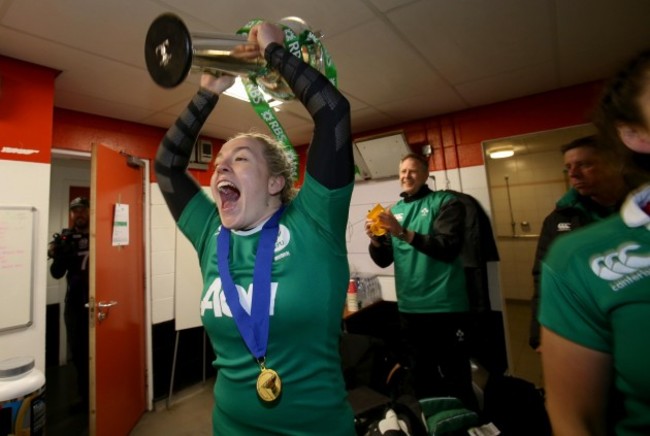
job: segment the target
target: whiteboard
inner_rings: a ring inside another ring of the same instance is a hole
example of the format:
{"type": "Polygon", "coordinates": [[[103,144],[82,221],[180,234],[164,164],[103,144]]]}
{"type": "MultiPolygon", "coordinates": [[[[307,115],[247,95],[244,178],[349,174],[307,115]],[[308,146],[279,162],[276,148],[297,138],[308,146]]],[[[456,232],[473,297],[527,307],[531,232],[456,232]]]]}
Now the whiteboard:
{"type": "Polygon", "coordinates": [[[30,326],[32,322],[33,277],[34,260],[35,208],[19,206],[0,206],[0,332],[30,326]]]}
{"type": "Polygon", "coordinates": [[[364,227],[367,213],[378,203],[385,207],[393,205],[400,199],[399,195],[402,191],[397,176],[380,180],[356,181],[352,196],[347,229],[346,238],[349,264],[351,273],[358,273],[380,275],[394,275],[393,265],[386,268],[379,268],[372,260],[368,252],[369,239],[365,233],[364,227]]]}

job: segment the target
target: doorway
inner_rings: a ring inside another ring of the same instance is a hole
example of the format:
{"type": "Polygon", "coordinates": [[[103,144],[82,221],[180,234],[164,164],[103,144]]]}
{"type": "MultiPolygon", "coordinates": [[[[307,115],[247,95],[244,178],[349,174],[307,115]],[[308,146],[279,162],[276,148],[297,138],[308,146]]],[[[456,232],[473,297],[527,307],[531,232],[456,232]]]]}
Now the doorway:
{"type": "Polygon", "coordinates": [[[529,327],[531,316],[530,302],[533,292],[532,269],[539,235],[545,217],[554,209],[556,201],[565,193],[569,186],[564,171],[563,157],[559,147],[581,137],[596,133],[592,124],[586,124],[571,127],[487,141],[482,142],[491,204],[492,217],[500,258],[500,276],[501,290],[505,304],[504,310],[506,331],[508,338],[511,373],[528,380],[539,386],[543,385],[540,357],[528,344],[529,327]],[[511,149],[515,152],[512,156],[500,159],[490,158],[489,151],[511,149]]]}
{"type": "MultiPolygon", "coordinates": [[[[68,347],[63,318],[63,312],[66,290],[66,279],[55,280],[48,273],[47,292],[47,314],[46,341],[48,345],[46,349],[46,375],[48,383],[47,433],[50,435],[89,434],[89,412],[87,407],[83,409],[78,407],[78,398],[76,386],[76,372],[69,359],[68,347]]],[[[48,230],[50,234],[60,233],[62,228],[68,228],[69,205],[69,196],[75,186],[83,190],[91,188],[91,154],[87,153],[62,150],[54,150],[51,165],[50,196],[50,210],[48,218],[48,230]]],[[[142,336],[146,336],[146,363],[142,363],[143,372],[150,367],[151,346],[150,329],[146,328],[151,322],[147,315],[143,320],[144,324],[142,336]]],[[[147,409],[151,409],[152,399],[151,371],[149,369],[146,384],[142,376],[142,390],[146,389],[147,409]]],[[[143,261],[148,264],[149,260],[150,244],[148,237],[138,238],[146,248],[143,261]]],[[[146,176],[141,191],[143,205],[148,204],[148,180],[146,176]]],[[[150,281],[148,268],[144,273],[147,285],[143,300],[149,301],[150,281]]],[[[145,228],[144,233],[148,235],[149,223],[148,209],[140,220],[145,228]]],[[[146,164],[141,174],[149,174],[148,165],[146,164]]],[[[111,415],[112,411],[103,406],[102,411],[111,415]]],[[[118,398],[114,398],[119,404],[124,403],[118,398]]],[[[120,160],[127,165],[125,158],[120,160]]],[[[124,308],[132,306],[125,303],[124,308]]],[[[146,312],[150,309],[147,303],[146,312]]],[[[116,313],[112,318],[118,318],[116,313]]],[[[97,378],[103,380],[103,375],[97,378]]]]}
{"type": "MultiPolygon", "coordinates": [[[[48,272],[47,279],[46,341],[47,412],[46,423],[48,435],[88,434],[88,411],[83,408],[77,393],[76,371],[70,359],[63,315],[66,290],[66,278],[53,279],[48,272]]],[[[90,153],[59,153],[52,160],[50,183],[50,202],[48,222],[48,234],[60,233],[63,228],[69,228],[69,208],[70,196],[85,192],[89,193],[90,185],[90,153]]]]}

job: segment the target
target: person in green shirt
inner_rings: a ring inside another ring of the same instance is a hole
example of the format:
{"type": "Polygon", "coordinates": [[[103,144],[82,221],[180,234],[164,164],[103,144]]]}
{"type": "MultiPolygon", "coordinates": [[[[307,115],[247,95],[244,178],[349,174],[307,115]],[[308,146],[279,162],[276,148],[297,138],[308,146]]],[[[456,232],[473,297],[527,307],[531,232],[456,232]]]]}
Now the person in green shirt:
{"type": "Polygon", "coordinates": [[[596,134],[576,139],[561,147],[566,175],[572,187],[557,201],[555,209],[544,219],[538,242],[532,271],[534,288],[531,303],[531,320],[529,338],[529,345],[540,353],[540,326],[537,318],[539,307],[539,290],[541,271],[541,262],[553,241],[558,237],[595,222],[601,221],[619,210],[623,200],[630,190],[622,173],[622,164],[613,150],[599,143],[596,134]]]}
{"type": "Polygon", "coordinates": [[[542,264],[540,322],[542,326],[542,359],[548,410],[555,435],[646,435],[650,432],[650,294],[650,49],[631,60],[607,85],[597,108],[595,121],[604,142],[621,151],[625,157],[625,177],[645,183],[629,195],[618,214],[558,239],[553,245],[542,264]]]}
{"type": "Polygon", "coordinates": [[[401,200],[377,216],[379,225],[387,233],[377,237],[372,231],[373,220],[367,220],[365,224],[366,234],[370,237],[369,254],[377,266],[384,267],[394,264],[396,291],[402,338],[404,345],[399,363],[412,378],[410,385],[416,397],[453,396],[462,400],[466,407],[476,409],[477,401],[473,391],[466,333],[468,325],[469,303],[463,264],[460,257],[465,225],[465,209],[462,202],[450,191],[431,191],[426,184],[428,177],[428,163],[422,155],[408,154],[402,158],[399,167],[399,181],[402,188],[401,200]]]}
{"type": "Polygon", "coordinates": [[[252,28],[248,37],[256,49],[236,53],[243,58],[263,56],[271,69],[279,72],[314,120],[314,132],[308,155],[303,185],[297,195],[293,188],[292,164],[282,144],[263,134],[241,134],[227,141],[217,155],[210,184],[212,200],[197,184],[186,169],[199,131],[225,90],[233,84],[233,77],[203,74],[199,91],[165,136],[158,150],[155,163],[156,176],[163,196],[178,226],[197,250],[204,284],[201,301],[196,303],[216,356],[213,365],[218,371],[214,388],[213,435],[355,435],[354,416],[347,398],[339,352],[342,316],[349,276],[345,235],[354,178],[349,102],[325,76],[283,47],[284,34],[278,26],[263,23],[252,28]]]}

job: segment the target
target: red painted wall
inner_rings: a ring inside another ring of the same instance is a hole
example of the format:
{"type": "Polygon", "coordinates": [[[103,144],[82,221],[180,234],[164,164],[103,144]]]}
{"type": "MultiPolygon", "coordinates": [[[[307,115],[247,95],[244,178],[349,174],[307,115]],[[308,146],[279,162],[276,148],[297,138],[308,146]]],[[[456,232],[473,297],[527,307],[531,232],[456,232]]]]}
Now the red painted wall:
{"type": "MultiPolygon", "coordinates": [[[[150,126],[57,108],[54,113],[54,127],[52,145],[55,148],[78,151],[89,152],[93,143],[100,143],[115,149],[141,158],[153,160],[158,146],[164,136],[166,129],[150,126]]],[[[194,177],[204,186],[209,185],[212,170],[190,170],[194,177]]],[[[217,153],[224,141],[215,138],[203,137],[202,138],[211,140],[213,144],[213,157],[217,153]]],[[[301,175],[304,165],[304,146],[298,149],[301,162],[301,175]]],[[[155,182],[155,176],[152,171],[151,180],[155,182]]]]}
{"type": "Polygon", "coordinates": [[[54,70],[6,57],[0,55],[0,159],[8,160],[49,163],[51,159],[52,120],[54,96],[54,81],[58,73],[54,70]]]}
{"type": "Polygon", "coordinates": [[[414,152],[421,152],[421,145],[431,144],[433,152],[430,161],[430,170],[439,170],[480,165],[484,164],[482,148],[482,141],[572,126],[589,122],[592,109],[596,103],[604,82],[593,82],[503,102],[484,106],[446,115],[420,120],[367,133],[363,136],[403,129],[408,142],[414,152]]]}
{"type": "MultiPolygon", "coordinates": [[[[7,58],[0,57],[0,65],[3,82],[0,98],[0,131],[4,145],[28,144],[41,151],[37,156],[13,156],[12,159],[50,162],[50,147],[88,152],[93,142],[102,143],[142,158],[153,159],[157,146],[165,133],[164,129],[56,108],[52,110],[54,78],[56,73],[51,70],[7,58]]],[[[358,134],[356,138],[402,129],[412,150],[419,153],[423,144],[431,144],[433,151],[430,161],[430,170],[439,170],[480,165],[484,164],[481,141],[571,126],[588,122],[590,112],[600,92],[602,82],[593,82],[445,115],[428,118],[358,134]]],[[[202,185],[208,185],[211,171],[192,170],[195,176],[202,185]]],[[[306,146],[298,146],[297,150],[300,160],[300,175],[304,173],[306,146]]],[[[217,152],[222,143],[220,139],[210,138],[217,152]]],[[[8,158],[0,152],[0,158],[8,158]]]]}

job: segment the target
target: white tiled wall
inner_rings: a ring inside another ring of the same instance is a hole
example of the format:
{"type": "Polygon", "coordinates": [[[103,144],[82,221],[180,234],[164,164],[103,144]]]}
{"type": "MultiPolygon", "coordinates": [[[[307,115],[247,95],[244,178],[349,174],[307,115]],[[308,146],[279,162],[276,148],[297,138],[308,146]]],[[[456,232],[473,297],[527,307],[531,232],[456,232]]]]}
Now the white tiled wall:
{"type": "Polygon", "coordinates": [[[165,203],[160,190],[158,184],[151,184],[151,254],[152,264],[151,268],[152,280],[152,323],[156,324],[174,319],[174,288],[176,245],[175,243],[176,227],[174,220],[165,203]]]}
{"type": "Polygon", "coordinates": [[[503,296],[507,299],[530,300],[533,291],[531,271],[539,235],[544,218],[554,209],[557,200],[565,193],[567,186],[563,172],[563,159],[559,150],[550,152],[516,155],[510,158],[490,161],[487,167],[492,202],[493,222],[497,237],[497,243],[501,259],[500,272],[503,296]]]}

